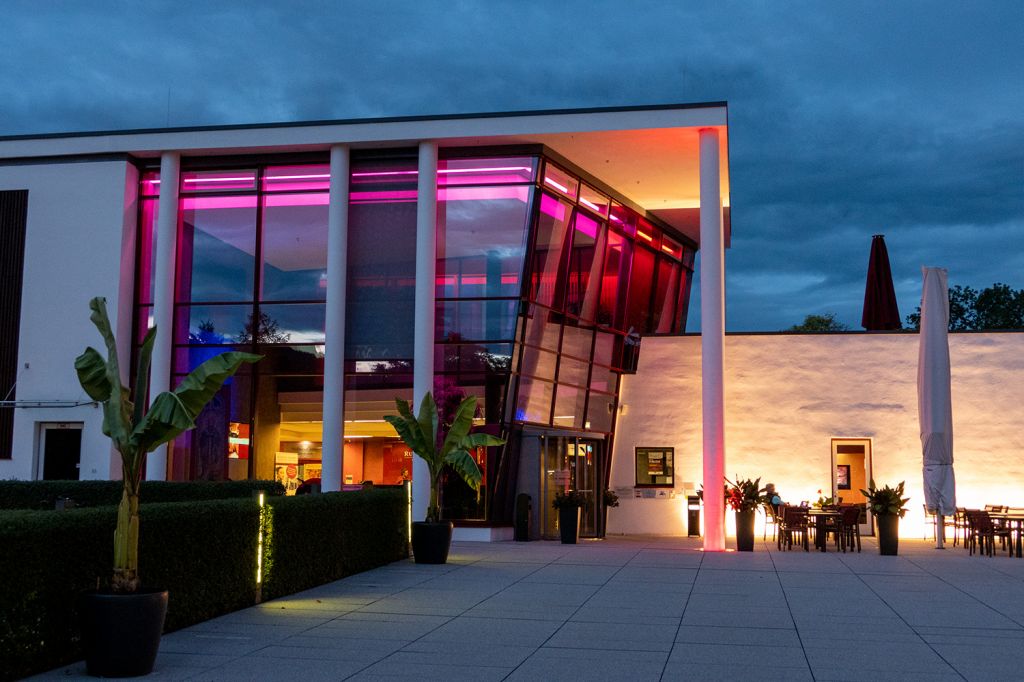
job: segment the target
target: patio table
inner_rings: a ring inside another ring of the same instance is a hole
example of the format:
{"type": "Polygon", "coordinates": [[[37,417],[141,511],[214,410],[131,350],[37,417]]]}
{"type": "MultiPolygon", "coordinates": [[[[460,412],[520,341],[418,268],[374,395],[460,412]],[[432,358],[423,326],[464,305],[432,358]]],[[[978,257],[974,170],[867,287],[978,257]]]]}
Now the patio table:
{"type": "Polygon", "coordinates": [[[814,518],[815,524],[815,537],[814,542],[816,548],[823,552],[827,552],[827,535],[828,519],[836,519],[841,518],[842,514],[840,511],[827,509],[812,509],[808,510],[808,516],[814,518]]]}
{"type": "Polygon", "coordinates": [[[1011,557],[1015,552],[1016,558],[1024,558],[1024,525],[1024,512],[989,512],[990,519],[1001,521],[1011,531],[1011,557]]]}

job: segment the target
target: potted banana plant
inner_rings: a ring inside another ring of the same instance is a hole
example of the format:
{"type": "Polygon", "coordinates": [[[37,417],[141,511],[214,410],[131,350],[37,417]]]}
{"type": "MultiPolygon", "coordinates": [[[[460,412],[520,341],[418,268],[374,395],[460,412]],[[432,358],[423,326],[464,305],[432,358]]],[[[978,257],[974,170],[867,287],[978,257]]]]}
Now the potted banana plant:
{"type": "Polygon", "coordinates": [[[446,563],[450,547],[453,524],[440,518],[439,493],[442,473],[448,466],[474,490],[479,490],[482,473],[469,451],[477,447],[502,445],[506,441],[493,435],[481,433],[470,433],[478,399],[474,396],[465,397],[455,411],[451,424],[440,424],[437,407],[432,392],[427,392],[421,402],[417,416],[413,414],[411,404],[401,399],[395,400],[399,415],[388,415],[384,417],[394,428],[405,444],[427,464],[430,482],[430,497],[425,521],[412,523],[412,549],[416,563],[441,564],[446,563]]]}
{"type": "Polygon", "coordinates": [[[238,352],[228,352],[209,359],[186,376],[175,390],[157,395],[147,410],[151,359],[156,328],[149,329],[140,348],[134,385],[129,389],[122,384],[116,343],[107,314],[105,298],[96,297],[90,301],[91,320],[104,340],[107,358],[90,346],[75,361],[75,369],[82,387],[92,400],[103,405],[103,433],[109,437],[121,457],[123,489],[114,536],[114,564],[109,589],[83,594],[80,610],[88,674],[106,677],[139,676],[151,672],[155,661],[167,608],[168,591],[143,586],[138,572],[139,512],[139,491],[143,465],[147,454],[195,426],[195,418],[222,386],[243,364],[258,361],[262,356],[238,352]]]}

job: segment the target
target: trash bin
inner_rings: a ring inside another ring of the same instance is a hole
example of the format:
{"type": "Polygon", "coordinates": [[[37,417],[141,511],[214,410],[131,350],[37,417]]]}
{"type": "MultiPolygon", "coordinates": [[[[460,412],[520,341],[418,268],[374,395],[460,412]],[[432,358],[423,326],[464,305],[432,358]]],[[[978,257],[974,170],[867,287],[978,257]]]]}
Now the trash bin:
{"type": "Polygon", "coordinates": [[[521,493],[516,497],[514,536],[514,541],[521,541],[525,542],[530,540],[530,523],[532,515],[532,499],[529,494],[521,493]]]}
{"type": "Polygon", "coordinates": [[[696,495],[689,495],[687,498],[687,533],[688,537],[700,537],[700,525],[701,503],[700,497],[696,495]]]}

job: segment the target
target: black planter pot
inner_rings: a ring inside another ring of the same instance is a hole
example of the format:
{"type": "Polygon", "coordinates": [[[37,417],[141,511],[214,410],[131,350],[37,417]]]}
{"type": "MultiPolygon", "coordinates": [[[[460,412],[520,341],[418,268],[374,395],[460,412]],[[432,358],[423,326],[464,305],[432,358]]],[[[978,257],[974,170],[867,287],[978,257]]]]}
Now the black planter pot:
{"type": "Polygon", "coordinates": [[[435,523],[417,522],[412,523],[412,547],[415,563],[426,564],[444,564],[447,560],[451,543],[453,524],[449,520],[435,523]]]}
{"type": "Polygon", "coordinates": [[[875,519],[878,529],[878,541],[880,554],[886,556],[896,556],[898,553],[898,534],[899,516],[895,514],[875,515],[875,519]]]}
{"type": "Polygon", "coordinates": [[[149,674],[153,670],[167,611],[168,591],[142,590],[133,594],[119,594],[92,592],[83,594],[80,601],[80,619],[88,674],[101,677],[131,677],[149,674]]]}
{"type": "Polygon", "coordinates": [[[581,511],[579,507],[571,506],[573,507],[563,507],[558,509],[559,517],[559,525],[561,544],[577,544],[579,533],[581,511]]]}
{"type": "Polygon", "coordinates": [[[736,532],[737,550],[743,552],[752,552],[754,549],[754,536],[755,514],[755,510],[735,511],[736,525],[736,532]]]}

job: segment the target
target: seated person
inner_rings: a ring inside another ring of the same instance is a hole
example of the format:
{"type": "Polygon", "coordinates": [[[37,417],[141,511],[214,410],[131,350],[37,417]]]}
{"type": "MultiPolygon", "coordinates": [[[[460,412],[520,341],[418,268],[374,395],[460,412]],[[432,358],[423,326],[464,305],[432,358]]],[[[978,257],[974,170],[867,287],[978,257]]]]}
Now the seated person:
{"type": "Polygon", "coordinates": [[[784,503],[781,497],[777,492],[773,483],[767,483],[766,486],[765,496],[767,503],[774,509],[772,510],[778,515],[784,503]]]}

